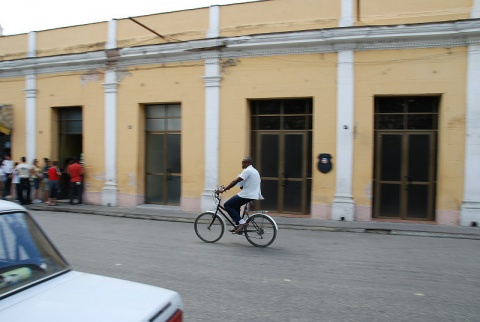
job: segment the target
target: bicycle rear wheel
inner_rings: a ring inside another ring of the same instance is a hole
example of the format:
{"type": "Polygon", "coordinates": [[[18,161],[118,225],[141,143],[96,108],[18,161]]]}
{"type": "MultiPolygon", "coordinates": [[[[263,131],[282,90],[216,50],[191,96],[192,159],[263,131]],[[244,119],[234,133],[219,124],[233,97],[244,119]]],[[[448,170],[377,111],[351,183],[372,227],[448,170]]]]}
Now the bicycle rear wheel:
{"type": "Polygon", "coordinates": [[[225,229],[225,225],[223,221],[220,216],[214,213],[206,212],[199,215],[196,219],[194,225],[195,231],[198,237],[203,241],[209,243],[213,243],[219,240],[223,236],[225,229]]]}
{"type": "Polygon", "coordinates": [[[272,218],[264,214],[253,214],[247,221],[249,224],[244,232],[246,238],[253,246],[260,247],[266,247],[273,243],[276,238],[278,229],[275,223],[272,218]]]}

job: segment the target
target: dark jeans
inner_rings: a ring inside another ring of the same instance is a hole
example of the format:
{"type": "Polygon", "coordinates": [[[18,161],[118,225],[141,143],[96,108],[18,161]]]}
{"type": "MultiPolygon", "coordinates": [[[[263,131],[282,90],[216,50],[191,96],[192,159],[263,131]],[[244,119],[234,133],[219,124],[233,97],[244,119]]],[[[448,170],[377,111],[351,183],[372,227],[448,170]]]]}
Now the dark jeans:
{"type": "Polygon", "coordinates": [[[49,187],[49,197],[52,198],[57,198],[58,186],[59,188],[58,180],[50,180],[48,181],[49,187]]]}
{"type": "Polygon", "coordinates": [[[224,207],[234,222],[238,225],[241,218],[240,211],[241,206],[244,205],[253,200],[254,199],[248,199],[242,198],[237,195],[236,195],[232,197],[226,202],[225,201],[224,207]]]}
{"type": "Polygon", "coordinates": [[[70,204],[73,204],[73,200],[75,196],[77,196],[78,202],[80,205],[82,202],[82,183],[80,182],[70,182],[69,185],[69,192],[70,204]]]}
{"type": "Polygon", "coordinates": [[[31,185],[30,184],[30,179],[28,178],[20,178],[20,193],[18,197],[18,199],[22,205],[29,204],[31,203],[30,196],[31,185]]]}
{"type": "Polygon", "coordinates": [[[19,183],[15,184],[11,184],[14,185],[16,190],[15,189],[16,199],[12,193],[12,202],[14,199],[19,200],[21,193],[22,195],[22,191],[21,184],[19,183]]]}
{"type": "Polygon", "coordinates": [[[4,198],[9,195],[11,195],[11,189],[12,179],[10,178],[9,177],[10,174],[6,174],[6,181],[4,181],[4,188],[2,193],[2,197],[4,198]]]}

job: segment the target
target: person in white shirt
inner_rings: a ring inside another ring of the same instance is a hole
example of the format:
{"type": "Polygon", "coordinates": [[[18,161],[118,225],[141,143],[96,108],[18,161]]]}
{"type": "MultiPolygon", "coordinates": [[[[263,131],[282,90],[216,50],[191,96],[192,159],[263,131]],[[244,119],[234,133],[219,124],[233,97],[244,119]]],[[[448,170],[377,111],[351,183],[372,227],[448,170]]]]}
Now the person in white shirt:
{"type": "Polygon", "coordinates": [[[11,191],[12,177],[12,173],[14,168],[14,164],[9,154],[5,154],[5,158],[2,162],[1,167],[4,173],[5,177],[4,186],[2,194],[3,199],[10,195],[11,191]]]}
{"type": "MultiPolygon", "coordinates": [[[[18,175],[18,171],[14,168],[13,172],[12,173],[12,189],[11,194],[10,194],[12,198],[10,199],[13,201],[18,201],[19,196],[21,193],[20,179],[18,175]]],[[[15,167],[20,163],[16,162],[15,162],[15,167]]]]}
{"type": "Polygon", "coordinates": [[[30,192],[31,188],[30,184],[30,180],[31,166],[26,163],[26,159],[27,158],[23,157],[21,159],[21,163],[16,166],[14,169],[18,171],[18,175],[20,179],[20,185],[21,189],[19,190],[20,194],[18,197],[18,199],[22,205],[27,205],[31,203],[30,198],[30,192]]]}
{"type": "Polygon", "coordinates": [[[235,233],[241,233],[248,225],[245,220],[240,217],[240,207],[253,200],[260,200],[264,199],[261,193],[261,181],[259,173],[253,166],[253,161],[251,157],[245,157],[242,161],[242,173],[234,180],[225,187],[217,190],[217,193],[222,193],[230,189],[236,185],[240,185],[241,192],[231,198],[224,204],[224,208],[226,209],[230,216],[237,226],[229,231],[235,233]]]}

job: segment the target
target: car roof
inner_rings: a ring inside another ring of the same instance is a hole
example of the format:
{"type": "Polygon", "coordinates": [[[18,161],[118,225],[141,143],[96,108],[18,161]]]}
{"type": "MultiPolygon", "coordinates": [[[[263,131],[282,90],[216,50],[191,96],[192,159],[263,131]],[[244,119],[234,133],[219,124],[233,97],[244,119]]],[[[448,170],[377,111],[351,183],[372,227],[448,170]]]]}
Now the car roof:
{"type": "Polygon", "coordinates": [[[0,200],[0,214],[1,212],[20,211],[26,211],[28,210],[24,207],[20,205],[10,201],[0,200]]]}

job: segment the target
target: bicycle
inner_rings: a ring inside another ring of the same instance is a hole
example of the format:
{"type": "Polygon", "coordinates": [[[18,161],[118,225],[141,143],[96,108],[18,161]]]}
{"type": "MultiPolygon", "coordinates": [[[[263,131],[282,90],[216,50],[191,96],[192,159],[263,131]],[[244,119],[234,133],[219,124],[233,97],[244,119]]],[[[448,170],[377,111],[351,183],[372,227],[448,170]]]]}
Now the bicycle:
{"type": "MultiPolygon", "coordinates": [[[[226,210],[221,204],[221,198],[216,189],[213,193],[213,198],[216,205],[215,210],[208,211],[201,214],[196,218],[194,225],[195,231],[198,237],[203,241],[209,243],[214,243],[221,239],[225,231],[227,221],[232,227],[236,227],[234,223],[231,219],[226,210]]],[[[256,211],[252,214],[249,213],[248,204],[243,208],[242,218],[249,224],[243,231],[235,234],[242,235],[244,234],[248,242],[255,247],[266,247],[270,245],[275,241],[278,231],[278,227],[273,218],[267,215],[267,211],[256,211]]]]}

